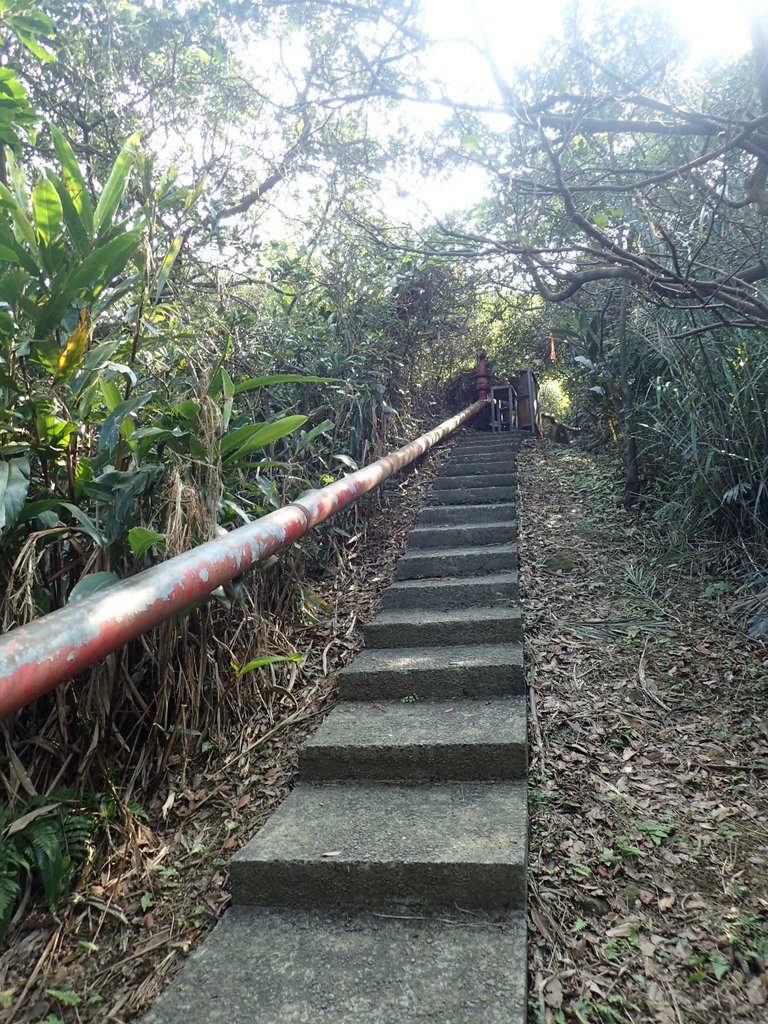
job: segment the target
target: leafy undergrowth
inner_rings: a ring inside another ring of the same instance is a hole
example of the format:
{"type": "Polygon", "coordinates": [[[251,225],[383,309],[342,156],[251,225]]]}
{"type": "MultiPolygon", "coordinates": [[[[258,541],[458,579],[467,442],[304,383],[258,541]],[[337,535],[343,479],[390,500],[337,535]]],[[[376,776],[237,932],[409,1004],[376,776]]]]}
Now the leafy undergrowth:
{"type": "Polygon", "coordinates": [[[537,1024],[701,1024],[768,1021],[768,793],[764,784],[768,767],[768,644],[750,639],[725,602],[733,584],[714,574],[711,549],[677,549],[618,507],[612,475],[585,452],[543,444],[527,444],[521,457],[522,504],[521,556],[530,698],[531,774],[530,916],[531,920],[531,1019],[537,1024]]]}
{"type": "Polygon", "coordinates": [[[350,538],[336,571],[312,586],[330,611],[317,625],[281,626],[281,645],[307,653],[305,664],[296,686],[269,700],[247,730],[232,731],[217,750],[180,752],[172,757],[152,799],[142,807],[121,808],[125,820],[118,832],[122,840],[95,858],[72,895],[59,905],[57,915],[31,910],[8,936],[9,948],[0,958],[0,1020],[5,1024],[107,1021],[124,1022],[138,1018],[181,966],[187,954],[213,926],[228,904],[228,864],[231,854],[255,833],[292,786],[299,744],[318,724],[335,696],[331,676],[363,645],[359,623],[371,619],[379,606],[381,592],[390,581],[425,490],[448,449],[444,446],[387,485],[381,505],[368,521],[366,534],[350,538]]]}

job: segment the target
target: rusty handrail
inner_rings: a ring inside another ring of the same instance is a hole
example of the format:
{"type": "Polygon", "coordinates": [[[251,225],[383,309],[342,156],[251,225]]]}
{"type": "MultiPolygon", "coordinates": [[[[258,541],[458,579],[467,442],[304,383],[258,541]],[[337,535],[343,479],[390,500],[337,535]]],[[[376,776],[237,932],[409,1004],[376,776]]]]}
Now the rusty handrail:
{"type": "Polygon", "coordinates": [[[460,413],[396,451],[326,487],[306,493],[300,499],[257,520],[119,582],[105,590],[39,618],[0,637],[0,718],[16,711],[166,619],[185,609],[278,551],[287,548],[307,532],[405,467],[484,408],[488,402],[479,400],[460,413]]]}

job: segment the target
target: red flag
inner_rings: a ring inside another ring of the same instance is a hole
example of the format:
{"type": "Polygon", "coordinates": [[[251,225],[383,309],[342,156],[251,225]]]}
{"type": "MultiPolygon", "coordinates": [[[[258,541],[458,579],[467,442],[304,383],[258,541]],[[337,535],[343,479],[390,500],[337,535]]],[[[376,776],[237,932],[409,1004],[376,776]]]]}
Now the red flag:
{"type": "Polygon", "coordinates": [[[550,342],[549,357],[551,362],[554,363],[556,360],[556,351],[555,338],[553,332],[550,335],[550,342]]]}

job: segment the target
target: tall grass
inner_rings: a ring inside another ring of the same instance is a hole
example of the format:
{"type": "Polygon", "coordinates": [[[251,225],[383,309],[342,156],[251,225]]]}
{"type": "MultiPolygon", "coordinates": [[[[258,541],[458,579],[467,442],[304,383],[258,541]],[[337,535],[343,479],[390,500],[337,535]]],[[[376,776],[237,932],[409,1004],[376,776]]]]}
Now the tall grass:
{"type": "Polygon", "coordinates": [[[707,532],[727,536],[738,534],[764,541],[768,539],[768,341],[761,332],[723,329],[677,340],[666,325],[657,321],[651,330],[646,326],[639,338],[638,358],[646,389],[637,417],[646,467],[652,471],[661,518],[691,533],[707,532]]]}

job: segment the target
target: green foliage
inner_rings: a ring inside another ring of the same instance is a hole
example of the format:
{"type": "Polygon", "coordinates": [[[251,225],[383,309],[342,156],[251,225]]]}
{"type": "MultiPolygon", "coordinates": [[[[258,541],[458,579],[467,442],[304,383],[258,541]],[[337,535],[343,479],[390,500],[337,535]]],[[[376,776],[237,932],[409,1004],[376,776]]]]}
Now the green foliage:
{"type": "MultiPolygon", "coordinates": [[[[0,71],[0,91],[18,94],[0,166],[0,614],[3,630],[106,590],[150,565],[252,520],[382,454],[392,435],[403,436],[408,387],[423,344],[435,338],[432,313],[447,330],[453,294],[471,295],[460,269],[387,252],[353,226],[352,208],[365,209],[371,165],[359,112],[317,116],[303,98],[274,100],[294,86],[280,65],[264,71],[242,63],[241,40],[253,31],[283,38],[285,10],[192,2],[182,11],[167,5],[93,4],[61,0],[48,9],[56,16],[55,61],[37,57],[5,20],[9,64],[0,71]],[[292,241],[254,241],[252,216],[293,167],[310,169],[324,146],[331,160],[330,180],[299,206],[308,216],[292,241]],[[204,138],[205,168],[187,146],[186,139],[204,138]],[[240,165],[232,140],[250,140],[240,165]]],[[[205,735],[209,746],[231,718],[251,713],[265,665],[277,678],[296,659],[270,653],[272,616],[331,614],[307,582],[349,537],[358,512],[351,510],[332,526],[304,539],[301,550],[213,595],[78,681],[77,700],[65,683],[55,697],[71,714],[50,715],[51,696],[26,709],[13,725],[18,743],[34,735],[52,752],[27,769],[45,784],[56,775],[98,785],[105,776],[148,780],[177,736],[205,735]],[[213,678],[232,679],[231,663],[242,666],[237,687],[210,689],[213,678]],[[241,628],[251,614],[258,628],[241,628]]],[[[397,28],[405,13],[375,3],[363,20],[372,27],[364,40],[355,32],[359,12],[298,11],[314,105],[336,95],[339,60],[363,92],[381,53],[377,77],[394,85],[404,41],[397,28]]],[[[467,324],[464,312],[455,324],[457,340],[467,324]]]]}
{"type": "Polygon", "coordinates": [[[40,894],[51,910],[55,908],[75,872],[85,862],[95,830],[95,817],[73,798],[70,792],[63,791],[17,803],[12,817],[7,807],[0,808],[0,941],[4,936],[25,887],[30,885],[34,894],[40,894]]]}
{"type": "Polygon", "coordinates": [[[288,656],[269,655],[261,656],[251,660],[242,666],[233,665],[236,674],[238,678],[257,669],[276,664],[287,663],[296,663],[300,664],[304,659],[304,655],[296,653],[288,656]]]}

